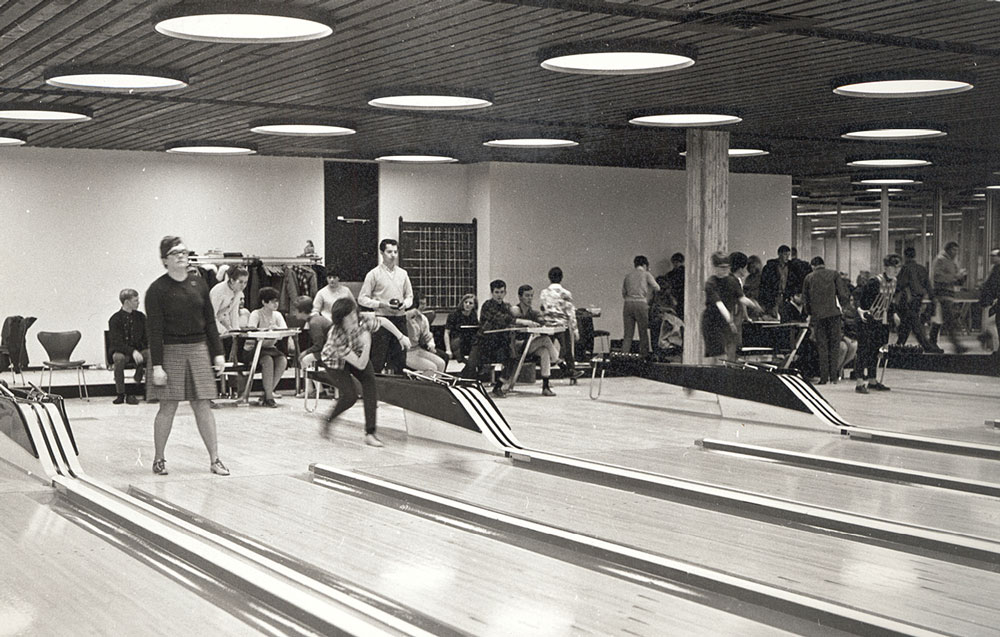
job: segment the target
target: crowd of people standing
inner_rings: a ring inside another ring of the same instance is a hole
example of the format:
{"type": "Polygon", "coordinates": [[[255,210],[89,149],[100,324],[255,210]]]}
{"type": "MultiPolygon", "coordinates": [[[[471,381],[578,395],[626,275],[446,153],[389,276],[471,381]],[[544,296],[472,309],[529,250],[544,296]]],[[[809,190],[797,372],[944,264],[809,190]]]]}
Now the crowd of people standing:
{"type": "MultiPolygon", "coordinates": [[[[858,393],[889,389],[874,379],[879,353],[895,328],[897,345],[905,345],[912,334],[925,353],[944,353],[937,340],[943,332],[957,355],[968,351],[959,338],[959,311],[955,296],[968,275],[957,263],[959,244],[951,240],[933,260],[930,270],[916,260],[916,250],[907,246],[902,259],[896,254],[885,255],[880,273],[861,272],[853,286],[845,274],[829,269],[819,255],[808,262],[799,258],[795,248],[779,245],[777,256],[764,262],[755,255],[718,252],[710,256],[713,273],[704,283],[705,305],[700,317],[705,356],[721,362],[736,361],[741,343],[745,319],[793,323],[808,328],[808,336],[801,345],[798,362],[806,376],[817,377],[819,384],[839,382],[845,367],[854,359],[858,393]]],[[[680,354],[679,340],[671,344],[665,337],[683,325],[684,254],[673,254],[669,273],[654,278],[646,256],[635,256],[633,270],[623,279],[623,351],[630,353],[637,328],[639,355],[680,354]]],[[[980,306],[991,308],[990,316],[1000,316],[995,309],[1000,303],[1000,249],[991,254],[992,271],[981,289],[980,306]]]]}

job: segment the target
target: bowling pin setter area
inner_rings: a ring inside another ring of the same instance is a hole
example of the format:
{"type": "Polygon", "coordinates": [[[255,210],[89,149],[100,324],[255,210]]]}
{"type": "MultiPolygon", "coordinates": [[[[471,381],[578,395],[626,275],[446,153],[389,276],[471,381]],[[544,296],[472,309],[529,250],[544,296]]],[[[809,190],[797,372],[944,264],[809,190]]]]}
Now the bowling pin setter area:
{"type": "Polygon", "coordinates": [[[0,395],[0,551],[4,588],[1,634],[431,635],[1000,635],[1000,428],[1000,385],[988,377],[897,371],[891,392],[857,395],[849,382],[817,388],[794,378],[757,378],[766,389],[748,392],[746,376],[722,371],[742,388],[710,391],[719,377],[704,371],[662,370],[652,377],[605,377],[598,397],[586,378],[574,386],[559,380],[555,399],[521,391],[496,404],[478,386],[441,376],[380,378],[379,449],[364,445],[361,402],[336,420],[329,441],[317,434],[332,401],[322,400],[312,414],[300,398],[284,397],[278,409],[216,409],[220,453],[233,475],[213,476],[189,406],[180,406],[166,453],[169,476],[151,473],[153,404],[113,405],[110,398],[66,399],[25,391],[0,395]]]}

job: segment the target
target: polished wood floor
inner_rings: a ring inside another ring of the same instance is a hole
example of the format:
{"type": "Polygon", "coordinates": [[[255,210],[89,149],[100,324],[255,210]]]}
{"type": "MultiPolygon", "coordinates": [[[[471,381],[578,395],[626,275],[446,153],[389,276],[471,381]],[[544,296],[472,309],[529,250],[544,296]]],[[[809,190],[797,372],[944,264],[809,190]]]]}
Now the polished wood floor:
{"type": "MultiPolygon", "coordinates": [[[[221,456],[234,474],[227,479],[212,475],[189,408],[181,406],[167,450],[169,477],[151,475],[153,405],[112,405],[109,398],[66,402],[87,471],[122,490],[134,485],[362,586],[436,617],[462,631],[479,635],[620,635],[817,633],[820,628],[748,613],[627,582],[478,535],[308,484],[308,464],[317,462],[366,473],[905,622],[949,635],[1000,634],[1000,572],[993,566],[906,551],[890,545],[653,498],[523,469],[500,457],[405,436],[402,411],[382,404],[378,418],[384,450],[363,446],[361,405],[343,414],[330,442],[317,437],[319,415],[305,413],[301,399],[285,396],[277,409],[248,407],[216,409],[221,456]]],[[[605,379],[599,400],[588,399],[589,379],[575,386],[555,381],[556,398],[541,397],[539,385],[524,387],[498,404],[524,445],[970,537],[1000,541],[1000,501],[992,497],[868,479],[705,450],[694,443],[702,437],[731,440],[1000,483],[1000,462],[846,440],[813,418],[634,378],[605,379]]],[[[4,582],[50,568],[55,554],[62,570],[56,589],[25,585],[16,599],[20,634],[58,634],[70,614],[86,616],[82,634],[188,634],[187,625],[170,621],[178,604],[219,634],[248,634],[247,624],[92,535],[50,505],[49,489],[7,468],[0,475],[0,498],[4,499],[3,550],[25,556],[17,565],[0,563],[4,582]],[[127,588],[130,601],[119,615],[85,605],[54,607],[53,594],[74,588],[89,571],[97,581],[94,595],[127,588]],[[150,607],[150,617],[132,620],[133,612],[150,607]],[[134,620],[137,630],[119,629],[134,620]]],[[[858,425],[1000,445],[1000,430],[983,423],[1000,417],[1000,384],[993,378],[889,370],[885,379],[893,391],[858,396],[849,380],[820,389],[846,420],[858,425]]]]}

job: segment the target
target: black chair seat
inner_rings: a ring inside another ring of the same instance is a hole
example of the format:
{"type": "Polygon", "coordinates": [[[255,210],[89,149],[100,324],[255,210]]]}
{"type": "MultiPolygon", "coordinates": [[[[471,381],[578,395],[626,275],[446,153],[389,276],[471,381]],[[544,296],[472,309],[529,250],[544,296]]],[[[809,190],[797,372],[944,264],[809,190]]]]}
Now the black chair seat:
{"type": "Polygon", "coordinates": [[[86,360],[79,360],[75,361],[44,361],[43,366],[59,369],[70,369],[78,367],[81,367],[86,364],[86,360]]]}

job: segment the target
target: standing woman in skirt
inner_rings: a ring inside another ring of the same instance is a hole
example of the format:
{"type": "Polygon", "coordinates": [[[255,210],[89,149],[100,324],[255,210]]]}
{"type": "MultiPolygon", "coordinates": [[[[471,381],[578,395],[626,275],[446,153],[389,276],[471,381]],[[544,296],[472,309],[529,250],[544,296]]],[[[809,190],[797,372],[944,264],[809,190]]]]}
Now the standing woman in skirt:
{"type": "Polygon", "coordinates": [[[160,255],[167,272],[150,285],[145,298],[152,370],[150,398],[159,399],[159,409],[154,421],[154,439],[155,451],[152,469],[155,474],[167,475],[164,452],[179,402],[186,399],[191,404],[199,431],[210,457],[210,471],[220,475],[229,475],[229,471],[218,457],[216,425],[209,401],[217,394],[212,365],[221,373],[225,361],[207,285],[201,277],[188,273],[188,251],[179,237],[167,236],[161,240],[160,255]]]}

